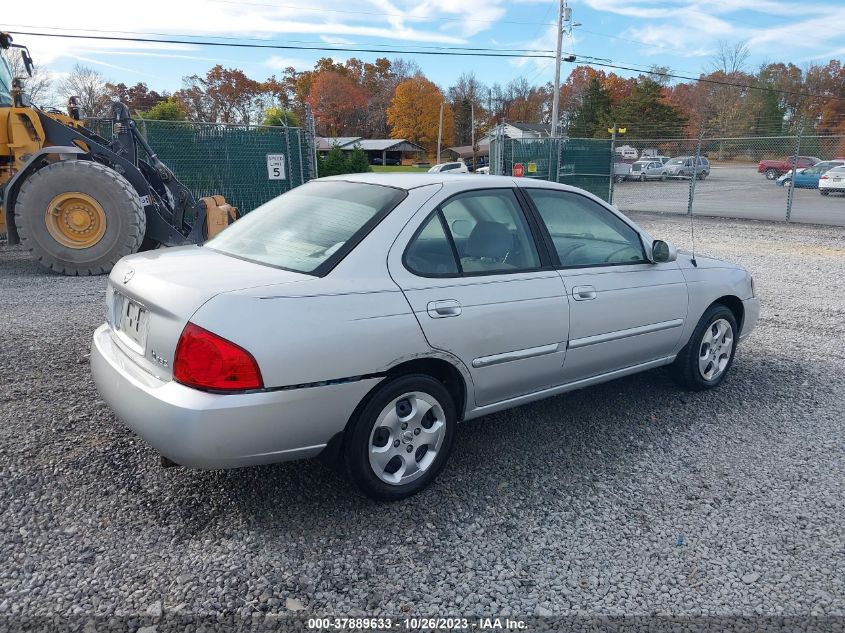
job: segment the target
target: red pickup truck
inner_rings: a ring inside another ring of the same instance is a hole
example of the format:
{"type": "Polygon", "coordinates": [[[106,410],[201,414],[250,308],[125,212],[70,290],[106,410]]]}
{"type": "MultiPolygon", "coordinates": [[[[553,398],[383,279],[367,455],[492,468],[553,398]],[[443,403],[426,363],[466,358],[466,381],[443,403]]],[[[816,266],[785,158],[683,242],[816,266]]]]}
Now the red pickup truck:
{"type": "MultiPolygon", "coordinates": [[[[763,173],[770,180],[775,180],[785,173],[792,170],[795,157],[791,156],[778,160],[763,160],[758,163],[758,173],[763,173]]],[[[821,161],[819,158],[810,156],[798,156],[796,168],[798,169],[810,167],[821,161]]]]}

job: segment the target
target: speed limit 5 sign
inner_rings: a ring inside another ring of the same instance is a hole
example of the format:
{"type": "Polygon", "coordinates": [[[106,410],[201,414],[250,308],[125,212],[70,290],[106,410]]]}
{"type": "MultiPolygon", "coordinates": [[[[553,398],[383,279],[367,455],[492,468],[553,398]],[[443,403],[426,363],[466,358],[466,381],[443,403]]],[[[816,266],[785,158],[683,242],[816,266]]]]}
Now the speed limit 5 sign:
{"type": "Polygon", "coordinates": [[[283,180],[286,178],[285,169],[285,154],[267,154],[267,163],[268,179],[273,180],[283,180]]]}

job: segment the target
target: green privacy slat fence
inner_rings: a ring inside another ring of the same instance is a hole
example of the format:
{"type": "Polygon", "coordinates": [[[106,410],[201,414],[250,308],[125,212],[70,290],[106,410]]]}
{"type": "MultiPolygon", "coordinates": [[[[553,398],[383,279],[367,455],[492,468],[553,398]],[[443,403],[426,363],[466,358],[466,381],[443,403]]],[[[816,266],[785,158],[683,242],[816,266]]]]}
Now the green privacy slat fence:
{"type": "Polygon", "coordinates": [[[550,138],[534,139],[513,139],[494,136],[490,143],[491,169],[493,173],[511,175],[515,164],[522,164],[524,171],[524,177],[550,180],[582,188],[606,200],[609,196],[609,186],[611,163],[611,144],[609,140],[595,139],[550,138]]]}
{"type": "MultiPolygon", "coordinates": [[[[156,121],[142,120],[135,123],[158,156],[191,191],[197,198],[208,195],[221,194],[243,214],[316,176],[312,172],[313,140],[306,130],[299,128],[230,125],[176,121],[156,121]],[[269,179],[267,155],[284,155],[285,179],[269,179]]],[[[107,139],[111,139],[111,123],[107,120],[89,120],[85,123],[91,130],[107,139]]]]}

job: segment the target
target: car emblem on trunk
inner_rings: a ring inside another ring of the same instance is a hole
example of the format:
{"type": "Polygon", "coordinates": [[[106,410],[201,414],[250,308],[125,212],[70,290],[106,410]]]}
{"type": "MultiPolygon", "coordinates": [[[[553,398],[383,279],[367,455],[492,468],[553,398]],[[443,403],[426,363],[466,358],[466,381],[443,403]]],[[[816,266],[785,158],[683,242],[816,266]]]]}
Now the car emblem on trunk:
{"type": "Polygon", "coordinates": [[[134,269],[130,268],[125,274],[123,278],[123,283],[126,284],[132,279],[135,273],[134,269]]]}

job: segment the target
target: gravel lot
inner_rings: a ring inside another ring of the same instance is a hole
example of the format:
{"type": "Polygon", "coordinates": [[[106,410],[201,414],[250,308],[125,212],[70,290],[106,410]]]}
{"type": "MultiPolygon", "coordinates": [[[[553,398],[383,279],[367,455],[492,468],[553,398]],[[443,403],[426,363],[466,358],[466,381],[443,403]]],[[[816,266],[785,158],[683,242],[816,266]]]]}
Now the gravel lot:
{"type": "MultiPolygon", "coordinates": [[[[0,244],[0,357],[2,417],[0,428],[0,615],[218,613],[251,616],[257,612],[437,614],[845,614],[845,246],[842,229],[702,218],[696,229],[699,251],[740,262],[751,269],[765,305],[759,328],[741,349],[728,381],[715,392],[696,394],[680,391],[662,369],[498,414],[462,426],[451,463],[434,486],[411,500],[387,506],[369,502],[317,461],[214,473],[160,468],[155,454],[117,421],[98,397],[88,374],[88,339],[104,316],[103,278],[71,279],[43,273],[21,250],[0,244]]],[[[688,245],[687,221],[680,217],[638,214],[635,218],[656,235],[688,245]]]]}

